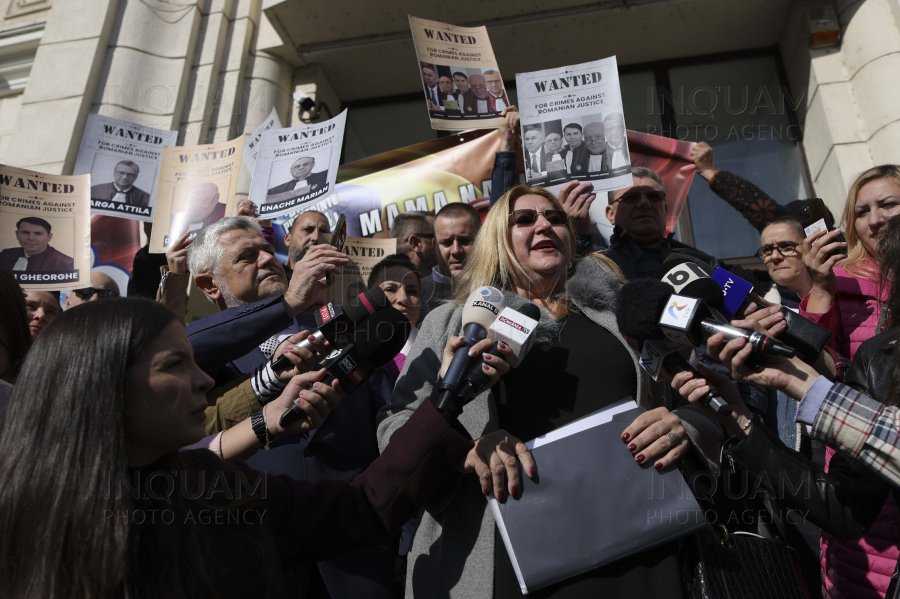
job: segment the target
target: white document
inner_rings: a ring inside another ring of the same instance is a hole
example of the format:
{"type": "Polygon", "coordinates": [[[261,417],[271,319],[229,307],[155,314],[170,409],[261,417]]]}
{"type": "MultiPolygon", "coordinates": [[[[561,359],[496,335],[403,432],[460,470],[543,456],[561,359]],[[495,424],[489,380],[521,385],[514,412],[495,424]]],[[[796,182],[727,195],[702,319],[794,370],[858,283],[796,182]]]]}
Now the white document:
{"type": "Polygon", "coordinates": [[[614,56],[587,63],[533,72],[516,74],[521,129],[528,184],[542,186],[555,193],[568,180],[593,182],[595,193],[632,186],[631,167],[616,60],[614,56]],[[531,165],[532,154],[540,164],[531,165]]]}
{"type": "Polygon", "coordinates": [[[247,137],[245,141],[242,158],[244,162],[251,174],[254,172],[259,146],[263,133],[269,130],[281,128],[281,123],[274,106],[264,122],[257,127],[253,134],[247,137]]]}
{"type": "Polygon", "coordinates": [[[178,132],[156,129],[90,112],[73,171],[74,175],[91,174],[91,213],[142,221],[152,222],[156,198],[163,147],[176,145],[178,132]]]}
{"type": "Polygon", "coordinates": [[[334,190],[341,154],[347,110],[332,119],[318,123],[283,129],[271,129],[262,133],[248,199],[256,203],[260,218],[271,218],[301,210],[331,194],[334,190]]]}

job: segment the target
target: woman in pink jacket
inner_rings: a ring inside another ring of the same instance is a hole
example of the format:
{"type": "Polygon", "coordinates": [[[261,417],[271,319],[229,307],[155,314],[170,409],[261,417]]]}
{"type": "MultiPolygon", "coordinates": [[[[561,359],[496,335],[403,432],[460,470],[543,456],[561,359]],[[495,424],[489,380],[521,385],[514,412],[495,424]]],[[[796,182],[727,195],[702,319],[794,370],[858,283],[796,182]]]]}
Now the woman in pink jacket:
{"type": "MultiPolygon", "coordinates": [[[[836,242],[839,231],[813,233],[804,242],[804,261],[813,279],[813,288],[800,304],[801,315],[835,332],[829,345],[848,358],[852,358],[861,343],[877,334],[886,320],[881,312],[882,303],[887,297],[887,291],[879,286],[879,257],[876,248],[881,229],[887,220],[900,213],[900,166],[884,165],[865,170],[852,184],[848,194],[842,224],[848,243],[836,242]],[[847,256],[840,253],[846,246],[847,256]]],[[[897,523],[900,515],[893,497],[889,495],[883,510],[866,535],[857,541],[843,542],[822,531],[821,552],[823,579],[823,596],[827,598],[883,599],[900,553],[895,543],[900,531],[897,523]]],[[[829,464],[834,451],[829,448],[826,459],[829,464]]]]}

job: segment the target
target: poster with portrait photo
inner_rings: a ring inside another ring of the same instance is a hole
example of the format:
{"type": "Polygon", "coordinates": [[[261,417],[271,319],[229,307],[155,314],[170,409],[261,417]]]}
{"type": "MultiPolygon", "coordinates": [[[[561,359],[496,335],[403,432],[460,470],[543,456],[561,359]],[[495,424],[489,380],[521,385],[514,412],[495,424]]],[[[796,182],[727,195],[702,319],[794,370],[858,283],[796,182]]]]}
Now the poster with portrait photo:
{"type": "Polygon", "coordinates": [[[100,115],[91,112],[87,122],[74,169],[76,175],[91,174],[91,187],[90,192],[92,213],[148,222],[152,223],[163,147],[176,145],[177,131],[166,131],[100,115]]]}
{"type": "Polygon", "coordinates": [[[499,114],[510,104],[487,32],[485,27],[460,27],[444,23],[422,19],[409,15],[410,24],[418,60],[418,66],[422,81],[426,105],[433,129],[459,131],[477,128],[497,128],[506,122],[499,114]]]}
{"type": "Polygon", "coordinates": [[[91,210],[90,205],[90,175],[58,176],[0,165],[0,265],[11,270],[15,279],[24,289],[47,290],[61,290],[89,286],[91,258],[90,237],[91,210]]]}
{"type": "Polygon", "coordinates": [[[571,180],[590,181],[598,193],[632,185],[631,166],[616,60],[615,56],[583,64],[516,75],[521,130],[527,182],[557,193],[562,184],[571,180]]]}
{"type": "Polygon", "coordinates": [[[211,145],[166,147],[163,151],[159,188],[150,243],[150,253],[164,253],[184,232],[194,232],[234,213],[234,205],[244,140],[244,134],[230,141],[211,145]]]}
{"type": "Polygon", "coordinates": [[[325,198],[334,190],[342,147],[347,111],[345,110],[334,118],[318,123],[290,128],[268,130],[262,135],[248,198],[257,205],[259,217],[270,218],[296,211],[325,198]]]}

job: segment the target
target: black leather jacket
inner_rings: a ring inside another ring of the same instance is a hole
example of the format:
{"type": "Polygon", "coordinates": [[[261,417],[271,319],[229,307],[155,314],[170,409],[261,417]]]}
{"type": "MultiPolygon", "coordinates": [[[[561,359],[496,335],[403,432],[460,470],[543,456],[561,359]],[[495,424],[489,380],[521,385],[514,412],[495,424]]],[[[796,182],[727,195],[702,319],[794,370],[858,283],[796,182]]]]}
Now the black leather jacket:
{"type": "MultiPolygon", "coordinates": [[[[807,514],[806,518],[824,530],[843,540],[851,540],[861,537],[879,515],[892,486],[863,465],[848,460],[839,454],[833,456],[828,474],[819,470],[802,455],[786,447],[774,433],[757,420],[746,438],[739,442],[726,444],[726,452],[738,466],[758,479],[760,484],[769,491],[776,505],[793,508],[807,514]]],[[[887,396],[892,373],[892,353],[900,340],[900,328],[894,328],[863,343],[859,348],[846,375],[846,384],[872,397],[883,398],[887,396]]]]}

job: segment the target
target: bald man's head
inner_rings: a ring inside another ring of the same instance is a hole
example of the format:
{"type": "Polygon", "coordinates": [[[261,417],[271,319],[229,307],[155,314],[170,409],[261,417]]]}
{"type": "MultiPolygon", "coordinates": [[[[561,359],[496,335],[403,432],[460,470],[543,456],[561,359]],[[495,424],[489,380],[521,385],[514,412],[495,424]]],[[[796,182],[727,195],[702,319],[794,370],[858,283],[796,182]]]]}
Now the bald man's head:
{"type": "Polygon", "coordinates": [[[586,125],[583,130],[585,146],[589,153],[596,155],[605,152],[607,148],[604,125],[599,122],[594,122],[586,125]]]}
{"type": "Polygon", "coordinates": [[[186,210],[188,214],[189,221],[193,223],[199,223],[203,221],[213,213],[219,198],[219,190],[215,183],[205,182],[194,187],[188,194],[186,202],[186,210]]]}
{"type": "Polygon", "coordinates": [[[101,298],[97,291],[106,292],[114,292],[113,298],[120,295],[120,291],[117,283],[109,276],[104,273],[97,271],[92,271],[90,278],[91,287],[74,290],[66,295],[65,308],[68,309],[86,302],[111,297],[109,293],[102,293],[105,297],[101,298]]]}
{"type": "Polygon", "coordinates": [[[487,99],[489,94],[484,77],[476,74],[470,76],[468,82],[471,90],[478,99],[487,99]]]}
{"type": "Polygon", "coordinates": [[[612,113],[603,119],[606,139],[614,148],[620,148],[625,140],[626,132],[625,124],[623,115],[619,113],[612,113]]]}

